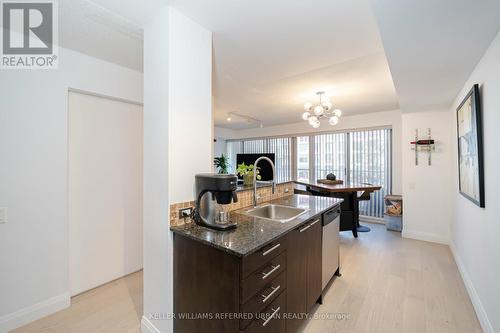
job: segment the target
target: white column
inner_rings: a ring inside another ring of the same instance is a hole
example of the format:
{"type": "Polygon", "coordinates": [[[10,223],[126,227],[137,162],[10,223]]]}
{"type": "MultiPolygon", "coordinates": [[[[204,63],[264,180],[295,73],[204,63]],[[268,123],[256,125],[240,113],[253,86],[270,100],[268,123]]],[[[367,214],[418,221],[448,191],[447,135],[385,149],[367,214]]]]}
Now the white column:
{"type": "Polygon", "coordinates": [[[173,332],[173,321],[165,318],[173,313],[173,285],[172,236],[169,230],[169,203],[193,200],[193,191],[194,173],[211,171],[212,128],[211,103],[211,33],[175,10],[166,6],[157,10],[144,29],[144,313],[142,324],[142,332],[173,332]]]}
{"type": "Polygon", "coordinates": [[[213,145],[212,132],[212,95],[211,86],[212,64],[212,43],[211,32],[185,17],[172,8],[170,12],[169,51],[169,94],[170,98],[169,105],[169,191],[171,203],[181,202],[193,200],[193,190],[194,176],[197,172],[212,172],[212,149],[213,145]]]}
{"type": "Polygon", "coordinates": [[[169,77],[168,58],[169,10],[167,6],[157,9],[155,14],[144,27],[144,169],[143,185],[144,189],[143,205],[144,213],[144,304],[144,313],[141,328],[142,332],[173,332],[172,322],[167,320],[152,320],[151,316],[160,316],[169,314],[173,312],[172,275],[172,241],[170,235],[168,223],[169,216],[168,205],[168,152],[169,140],[168,133],[169,77]]]}

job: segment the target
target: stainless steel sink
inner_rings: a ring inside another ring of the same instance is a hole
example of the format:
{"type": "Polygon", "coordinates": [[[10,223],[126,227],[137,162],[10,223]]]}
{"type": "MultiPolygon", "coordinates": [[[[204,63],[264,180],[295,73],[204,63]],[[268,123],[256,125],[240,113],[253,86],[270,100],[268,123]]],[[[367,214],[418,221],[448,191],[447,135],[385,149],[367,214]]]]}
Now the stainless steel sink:
{"type": "Polygon", "coordinates": [[[250,209],[244,212],[244,214],[250,216],[265,219],[282,222],[287,222],[292,220],[304,213],[307,212],[307,209],[271,204],[268,204],[250,209]]]}

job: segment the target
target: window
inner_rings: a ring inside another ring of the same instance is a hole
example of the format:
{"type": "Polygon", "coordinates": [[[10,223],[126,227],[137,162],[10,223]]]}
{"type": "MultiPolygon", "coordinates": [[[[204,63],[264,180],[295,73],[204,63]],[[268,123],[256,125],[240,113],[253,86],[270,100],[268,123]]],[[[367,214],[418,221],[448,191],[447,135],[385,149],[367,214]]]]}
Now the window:
{"type": "Polygon", "coordinates": [[[284,137],[282,138],[274,138],[228,141],[227,148],[231,166],[231,171],[235,174],[237,166],[236,155],[240,153],[275,153],[276,182],[284,182],[293,180],[292,171],[292,137],[284,137]]]}
{"type": "Polygon", "coordinates": [[[305,136],[270,138],[246,139],[226,142],[232,170],[236,171],[236,153],[275,153],[276,170],[278,182],[291,181],[294,177],[298,180],[311,181],[321,178],[325,178],[327,174],[332,173],[346,182],[374,184],[380,184],[382,189],[373,193],[370,200],[360,202],[360,214],[375,217],[383,217],[384,207],[384,196],[391,193],[392,133],[392,129],[376,129],[370,130],[344,132],[340,133],[329,133],[305,136]]]}
{"type": "Polygon", "coordinates": [[[266,140],[262,139],[257,139],[259,140],[249,140],[243,141],[243,148],[245,153],[261,153],[266,152],[267,149],[265,148],[266,144],[266,140]]]}
{"type": "Polygon", "coordinates": [[[296,148],[297,159],[296,163],[297,167],[297,180],[302,181],[309,181],[310,177],[310,171],[309,159],[310,161],[309,152],[309,136],[303,137],[297,137],[297,150],[296,148]]]}
{"type": "Polygon", "coordinates": [[[268,148],[266,152],[275,154],[275,162],[277,182],[281,182],[293,180],[292,173],[292,160],[291,156],[292,138],[269,138],[267,144],[268,148]]]}
{"type": "Polygon", "coordinates": [[[243,152],[243,145],[242,141],[227,141],[226,146],[227,144],[227,152],[229,159],[230,169],[229,173],[236,173],[237,164],[236,159],[236,155],[243,152]]]}
{"type": "Polygon", "coordinates": [[[380,184],[382,187],[380,191],[372,192],[370,201],[361,201],[359,208],[362,215],[377,217],[383,217],[384,209],[384,196],[391,193],[392,184],[391,179],[391,129],[378,129],[380,130],[357,131],[349,133],[350,163],[349,178],[351,182],[365,184],[380,184]]]}
{"type": "Polygon", "coordinates": [[[332,173],[336,175],[338,179],[346,179],[346,151],[347,133],[332,133],[328,134],[318,135],[314,137],[314,155],[315,159],[314,170],[314,178],[322,179],[326,178],[327,174],[332,173]]]}
{"type": "Polygon", "coordinates": [[[297,180],[313,180],[326,177],[327,174],[332,173],[346,182],[372,184],[378,184],[382,186],[381,190],[372,193],[370,201],[360,201],[360,214],[379,218],[383,217],[384,207],[383,197],[391,192],[391,153],[391,129],[376,129],[378,130],[356,131],[344,133],[329,133],[297,138],[297,162],[296,166],[297,180]],[[310,150],[313,151],[313,160],[309,161],[310,150]],[[309,140],[313,140],[311,145],[309,140]]]}

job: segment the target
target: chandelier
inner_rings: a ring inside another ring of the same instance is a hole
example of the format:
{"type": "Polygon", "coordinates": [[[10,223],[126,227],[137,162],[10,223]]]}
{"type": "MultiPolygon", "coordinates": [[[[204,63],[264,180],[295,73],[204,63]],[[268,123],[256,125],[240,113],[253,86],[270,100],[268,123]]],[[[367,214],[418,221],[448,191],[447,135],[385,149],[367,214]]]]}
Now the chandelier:
{"type": "Polygon", "coordinates": [[[328,97],[324,96],[325,92],[324,91],[320,91],[316,93],[319,97],[319,102],[316,106],[309,102],[304,103],[304,107],[305,111],[302,116],[302,119],[306,121],[314,128],[320,128],[320,119],[327,118],[330,125],[334,126],[339,122],[339,118],[342,114],[342,111],[338,109],[332,109],[332,103],[328,97]]]}

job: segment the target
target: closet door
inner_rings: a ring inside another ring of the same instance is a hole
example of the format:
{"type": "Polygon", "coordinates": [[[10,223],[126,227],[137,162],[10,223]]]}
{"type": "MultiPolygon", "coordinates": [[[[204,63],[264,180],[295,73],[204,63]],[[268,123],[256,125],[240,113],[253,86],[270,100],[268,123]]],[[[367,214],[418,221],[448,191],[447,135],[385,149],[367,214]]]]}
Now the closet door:
{"type": "Polygon", "coordinates": [[[143,143],[142,106],[113,99],[70,92],[68,101],[69,113],[68,118],[69,212],[69,280],[71,296],[77,294],[141,269],[142,265],[142,171],[143,143]]]}

